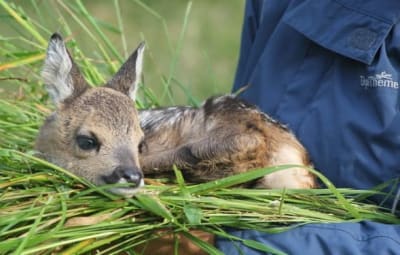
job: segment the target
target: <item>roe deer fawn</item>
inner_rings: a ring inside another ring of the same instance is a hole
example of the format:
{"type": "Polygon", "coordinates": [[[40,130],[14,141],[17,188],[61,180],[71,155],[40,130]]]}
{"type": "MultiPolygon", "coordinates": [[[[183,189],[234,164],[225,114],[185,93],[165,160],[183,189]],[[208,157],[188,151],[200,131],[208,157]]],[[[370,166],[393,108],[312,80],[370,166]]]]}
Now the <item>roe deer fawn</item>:
{"type": "MultiPolygon", "coordinates": [[[[97,185],[105,184],[126,183],[127,187],[111,188],[111,192],[125,196],[132,196],[143,184],[143,175],[162,175],[170,172],[174,164],[180,169],[188,180],[195,182],[203,182],[247,171],[252,169],[275,165],[292,164],[307,166],[311,165],[307,152],[290,131],[251,105],[230,95],[209,98],[199,108],[189,107],[171,107],[138,111],[134,106],[136,92],[141,75],[144,44],[141,44],[122,66],[113,78],[101,87],[91,88],[84,79],[66,48],[60,35],[54,33],[50,39],[42,74],[43,80],[57,110],[48,117],[40,130],[36,143],[36,148],[44,158],[67,169],[77,175],[83,177],[97,185]]],[[[315,177],[302,167],[295,167],[267,175],[253,183],[255,187],[268,188],[311,188],[315,186],[315,177]]]]}

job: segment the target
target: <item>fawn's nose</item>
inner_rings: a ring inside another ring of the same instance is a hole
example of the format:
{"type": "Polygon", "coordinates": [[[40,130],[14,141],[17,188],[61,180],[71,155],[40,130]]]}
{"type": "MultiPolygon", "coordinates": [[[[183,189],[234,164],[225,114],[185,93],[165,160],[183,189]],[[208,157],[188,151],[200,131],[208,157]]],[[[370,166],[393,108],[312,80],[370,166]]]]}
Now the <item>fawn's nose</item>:
{"type": "Polygon", "coordinates": [[[139,168],[135,167],[130,167],[120,166],[116,168],[115,169],[111,175],[107,176],[103,176],[104,181],[108,184],[123,183],[129,183],[133,184],[134,187],[139,187],[143,182],[143,176],[142,172],[139,168]]]}
{"type": "Polygon", "coordinates": [[[139,169],[135,168],[122,168],[118,170],[119,172],[120,177],[124,179],[129,183],[131,183],[139,185],[142,180],[143,177],[141,172],[139,169]]]}

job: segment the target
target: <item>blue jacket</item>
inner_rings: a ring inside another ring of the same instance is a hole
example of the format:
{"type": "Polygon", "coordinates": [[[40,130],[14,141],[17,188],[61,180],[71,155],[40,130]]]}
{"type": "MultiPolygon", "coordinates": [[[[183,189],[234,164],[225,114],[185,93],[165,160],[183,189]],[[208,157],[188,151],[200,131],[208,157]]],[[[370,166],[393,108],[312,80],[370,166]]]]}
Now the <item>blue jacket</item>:
{"type": "MultiPolygon", "coordinates": [[[[264,111],[289,126],[309,151],[315,166],[337,186],[361,189],[368,189],[388,181],[394,181],[386,190],[399,191],[400,169],[400,11],[400,0],[248,0],[246,6],[240,56],[234,87],[234,92],[243,86],[250,85],[241,95],[244,99],[256,104],[264,111]]],[[[302,227],[280,234],[268,234],[251,231],[232,231],[232,233],[247,239],[256,239],[291,254],[379,254],[378,246],[386,249],[380,254],[400,254],[400,227],[369,222],[339,224],[315,224],[302,227]]],[[[224,239],[218,239],[217,246],[227,254],[239,254],[235,245],[224,239]]],[[[247,248],[243,254],[260,254],[247,248]]],[[[387,200],[386,206],[392,206],[393,201],[387,200]]],[[[378,203],[383,198],[375,198],[378,203]]]]}

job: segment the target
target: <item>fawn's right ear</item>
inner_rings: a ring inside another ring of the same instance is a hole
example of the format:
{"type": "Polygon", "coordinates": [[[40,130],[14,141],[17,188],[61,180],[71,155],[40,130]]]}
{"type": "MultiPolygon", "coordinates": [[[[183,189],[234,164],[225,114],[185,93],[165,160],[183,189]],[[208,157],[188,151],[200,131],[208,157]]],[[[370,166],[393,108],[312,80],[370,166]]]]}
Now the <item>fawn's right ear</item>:
{"type": "Polygon", "coordinates": [[[143,55],[145,47],[145,43],[143,41],[120,68],[116,75],[104,86],[112,88],[127,95],[133,100],[135,100],[137,91],[141,77],[142,73],[143,59],[143,55]]]}
{"type": "Polygon", "coordinates": [[[47,90],[55,104],[58,105],[68,98],[71,98],[81,94],[85,90],[88,88],[88,84],[80,73],[79,69],[73,61],[66,48],[62,38],[58,33],[54,33],[51,37],[48,45],[45,62],[41,74],[47,90]]]}

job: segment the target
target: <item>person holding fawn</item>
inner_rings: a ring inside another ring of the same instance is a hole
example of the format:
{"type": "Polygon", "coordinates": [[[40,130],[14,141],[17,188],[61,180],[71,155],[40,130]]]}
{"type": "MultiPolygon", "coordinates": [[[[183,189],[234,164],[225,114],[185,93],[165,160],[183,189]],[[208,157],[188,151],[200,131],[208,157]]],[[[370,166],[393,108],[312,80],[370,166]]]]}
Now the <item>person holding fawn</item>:
{"type": "MultiPolygon", "coordinates": [[[[279,1],[247,0],[245,12],[240,57],[233,91],[237,91],[243,86],[249,86],[239,97],[255,104],[274,118],[288,125],[310,153],[314,165],[338,187],[346,187],[358,189],[371,189],[385,182],[387,197],[378,196],[371,198],[372,202],[388,207],[395,213],[399,213],[400,181],[400,114],[399,109],[400,87],[400,0],[374,0],[361,1],[347,0],[299,0],[279,1]]],[[[257,240],[288,254],[400,254],[400,226],[368,222],[340,224],[314,224],[301,226],[280,234],[270,234],[251,231],[230,231],[243,238],[257,240]]],[[[216,245],[226,254],[243,254],[252,255],[261,253],[241,244],[220,238],[216,245]]]]}

